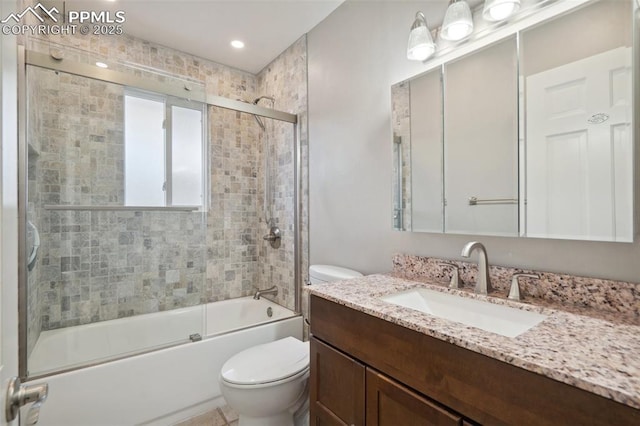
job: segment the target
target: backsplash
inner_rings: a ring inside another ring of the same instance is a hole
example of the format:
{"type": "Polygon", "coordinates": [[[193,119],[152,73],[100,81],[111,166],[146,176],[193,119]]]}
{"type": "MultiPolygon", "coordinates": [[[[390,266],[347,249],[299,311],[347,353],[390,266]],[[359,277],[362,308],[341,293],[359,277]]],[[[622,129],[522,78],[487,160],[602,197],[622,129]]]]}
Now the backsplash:
{"type": "MultiPolygon", "coordinates": [[[[520,286],[523,302],[553,306],[578,313],[589,315],[591,310],[597,311],[599,317],[603,314],[609,318],[628,323],[640,323],[640,284],[540,271],[498,266],[490,266],[489,271],[493,290],[490,296],[507,297],[513,275],[517,273],[531,273],[540,275],[539,279],[520,278],[520,286]]],[[[429,257],[401,254],[396,254],[393,258],[393,274],[401,278],[417,280],[426,279],[448,284],[451,276],[451,267],[442,264],[442,262],[453,263],[459,268],[460,287],[473,290],[477,275],[477,265],[473,263],[429,257]]]]}

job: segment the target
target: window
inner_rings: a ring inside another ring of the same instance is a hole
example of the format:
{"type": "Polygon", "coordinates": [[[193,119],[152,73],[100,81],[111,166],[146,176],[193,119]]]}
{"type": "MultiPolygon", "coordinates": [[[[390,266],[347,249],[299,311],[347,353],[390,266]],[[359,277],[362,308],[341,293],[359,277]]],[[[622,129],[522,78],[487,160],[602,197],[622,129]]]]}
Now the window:
{"type": "Polygon", "coordinates": [[[124,128],[125,134],[125,206],[204,206],[204,133],[203,116],[204,106],[200,103],[129,90],[125,94],[124,128]]]}

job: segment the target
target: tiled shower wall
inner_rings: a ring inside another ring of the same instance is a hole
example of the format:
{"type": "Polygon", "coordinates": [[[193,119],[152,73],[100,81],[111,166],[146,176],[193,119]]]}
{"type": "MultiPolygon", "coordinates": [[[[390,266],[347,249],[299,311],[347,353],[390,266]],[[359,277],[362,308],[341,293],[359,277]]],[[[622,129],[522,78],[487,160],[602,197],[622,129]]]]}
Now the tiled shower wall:
{"type": "Polygon", "coordinates": [[[257,165],[259,158],[257,145],[258,130],[253,116],[216,107],[210,107],[210,152],[211,196],[207,230],[208,257],[207,262],[207,285],[210,301],[221,300],[249,295],[257,286],[257,165]]]}
{"type": "MultiPolygon", "coordinates": [[[[263,245],[264,223],[259,222],[262,200],[258,195],[261,169],[260,129],[251,115],[209,106],[209,208],[206,214],[170,212],[67,212],[44,210],[44,204],[73,203],[96,204],[121,203],[121,194],[107,189],[88,195],[80,179],[83,166],[74,162],[75,181],[60,185],[60,200],[55,200],[56,173],[46,175],[53,182],[38,184],[38,209],[30,203],[30,210],[49,217],[35,218],[48,233],[55,228],[55,237],[45,244],[45,234],[38,263],[29,276],[29,345],[29,353],[41,330],[115,318],[241,296],[249,295],[259,286],[277,284],[280,288],[279,302],[293,308],[293,163],[292,150],[293,126],[289,124],[271,125],[273,136],[287,138],[276,142],[278,174],[276,194],[278,219],[285,229],[285,242],[280,250],[266,254],[263,245]]],[[[251,101],[260,95],[275,95],[277,108],[302,115],[302,142],[306,147],[306,42],[301,39],[264,70],[259,77],[171,49],[124,35],[111,37],[89,36],[55,36],[42,40],[27,40],[27,48],[48,51],[48,44],[90,51],[114,61],[134,63],[203,82],[209,94],[251,101]]],[[[117,147],[107,148],[109,138],[90,132],[79,139],[60,141],[65,150],[58,148],[60,167],[69,167],[69,158],[88,160],[81,152],[90,145],[117,160],[117,147]]],[[[51,123],[85,122],[83,111],[90,113],[97,106],[84,103],[77,118],[71,120],[67,106],[54,105],[46,114],[51,123]]],[[[34,161],[33,176],[45,178],[43,154],[34,161]]],[[[114,177],[120,173],[122,164],[115,164],[114,177]]],[[[109,105],[114,115],[120,114],[116,105],[109,105]]],[[[35,102],[42,102],[41,93],[34,93],[35,102]]],[[[55,145],[48,128],[45,138],[55,145]]],[[[306,175],[306,159],[303,163],[303,182],[306,175]]],[[[65,173],[58,173],[57,179],[65,180],[65,173]]],[[[108,96],[100,102],[110,103],[108,96]]],[[[55,78],[65,79],[64,73],[55,78]]]]}
{"type": "MultiPolygon", "coordinates": [[[[263,287],[278,285],[279,292],[276,298],[277,302],[291,308],[295,307],[294,232],[294,146],[295,140],[294,127],[290,124],[266,119],[266,132],[261,133],[260,148],[263,152],[268,146],[271,151],[269,158],[276,165],[271,168],[277,171],[272,176],[273,205],[271,209],[276,225],[282,230],[282,246],[275,250],[265,241],[260,241],[259,250],[259,281],[263,287]]],[[[307,59],[306,36],[303,36],[258,74],[258,86],[260,94],[275,97],[275,109],[286,111],[297,115],[300,122],[300,130],[299,139],[301,170],[299,194],[301,218],[301,253],[300,282],[304,282],[308,268],[308,216],[307,207],[308,189],[307,166],[308,162],[307,111],[307,59]]],[[[265,195],[264,180],[260,177],[258,184],[260,194],[258,211],[262,212],[262,205],[265,195]]],[[[268,235],[269,228],[260,213],[260,235],[268,235]]],[[[259,176],[263,176],[264,161],[259,162],[259,176]]]]}

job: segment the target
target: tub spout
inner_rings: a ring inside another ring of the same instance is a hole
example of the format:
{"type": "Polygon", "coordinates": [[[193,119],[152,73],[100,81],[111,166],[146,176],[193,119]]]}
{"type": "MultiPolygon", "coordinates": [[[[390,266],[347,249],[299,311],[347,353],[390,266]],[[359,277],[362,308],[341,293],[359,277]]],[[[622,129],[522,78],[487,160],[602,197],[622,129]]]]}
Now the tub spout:
{"type": "Polygon", "coordinates": [[[262,295],[266,294],[270,294],[277,295],[278,293],[278,287],[274,286],[267,289],[258,289],[255,293],[253,297],[254,299],[259,300],[262,295]]]}

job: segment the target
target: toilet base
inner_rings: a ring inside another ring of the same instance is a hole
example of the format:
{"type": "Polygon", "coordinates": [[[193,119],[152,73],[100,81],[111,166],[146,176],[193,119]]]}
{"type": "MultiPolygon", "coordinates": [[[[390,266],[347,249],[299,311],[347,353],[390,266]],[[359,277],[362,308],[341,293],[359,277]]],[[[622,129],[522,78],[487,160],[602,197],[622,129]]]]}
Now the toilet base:
{"type": "Polygon", "coordinates": [[[257,418],[245,416],[240,414],[239,417],[239,426],[294,426],[293,418],[293,414],[287,411],[276,415],[268,417],[263,417],[257,418]]]}

